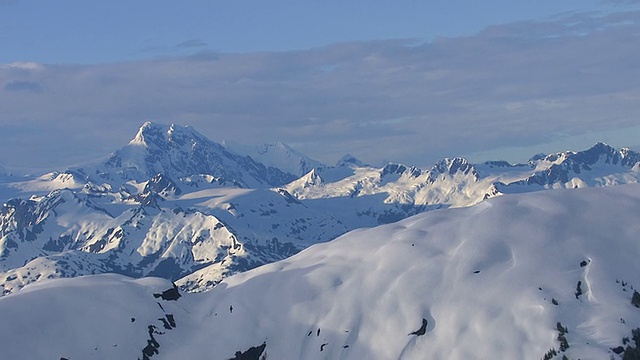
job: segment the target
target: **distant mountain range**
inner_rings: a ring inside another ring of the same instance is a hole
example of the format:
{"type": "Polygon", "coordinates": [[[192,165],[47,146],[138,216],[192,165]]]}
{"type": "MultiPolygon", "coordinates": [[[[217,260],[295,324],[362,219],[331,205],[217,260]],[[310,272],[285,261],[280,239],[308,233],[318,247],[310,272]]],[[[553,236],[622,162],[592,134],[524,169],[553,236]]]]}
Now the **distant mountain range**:
{"type": "Polygon", "coordinates": [[[394,222],[425,211],[444,208],[469,206],[500,195],[560,188],[598,187],[639,182],[640,176],[640,155],[628,149],[617,150],[601,142],[584,151],[539,155],[524,164],[511,164],[501,161],[472,164],[462,158],[445,158],[427,170],[396,162],[380,167],[369,166],[348,154],[334,166],[320,163],[281,143],[268,144],[254,147],[211,141],[190,127],[149,123],[142,126],[131,142],[104,160],[33,178],[0,177],[0,193],[3,203],[0,213],[0,284],[4,295],[13,292],[27,284],[53,278],[105,273],[117,273],[133,277],[158,276],[175,281],[183,290],[200,291],[210,289],[227,276],[286,258],[314,244],[329,241],[353,229],[394,222]]]}

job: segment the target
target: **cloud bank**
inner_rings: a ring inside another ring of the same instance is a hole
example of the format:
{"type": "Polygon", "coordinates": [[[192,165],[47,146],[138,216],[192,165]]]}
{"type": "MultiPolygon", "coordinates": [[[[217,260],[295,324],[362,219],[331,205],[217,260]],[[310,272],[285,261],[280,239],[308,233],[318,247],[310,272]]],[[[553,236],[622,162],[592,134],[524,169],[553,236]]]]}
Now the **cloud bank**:
{"type": "MultiPolygon", "coordinates": [[[[169,57],[146,61],[91,65],[54,65],[22,63],[0,65],[0,164],[15,166],[22,164],[33,167],[62,166],[100,157],[127,143],[144,120],[191,125],[217,142],[226,139],[247,144],[282,141],[319,160],[333,162],[348,152],[370,163],[392,160],[425,166],[442,157],[493,153],[511,161],[516,149],[558,151],[567,149],[544,148],[559,140],[592,141],[595,137],[616,146],[638,146],[640,142],[617,144],[619,134],[632,134],[639,140],[640,90],[640,47],[640,11],[608,14],[571,14],[544,22],[523,22],[490,27],[475,36],[460,38],[440,38],[422,45],[411,39],[348,43],[302,51],[237,54],[202,53],[188,57],[169,57]]],[[[176,47],[197,47],[203,44],[197,39],[176,47]]]]}

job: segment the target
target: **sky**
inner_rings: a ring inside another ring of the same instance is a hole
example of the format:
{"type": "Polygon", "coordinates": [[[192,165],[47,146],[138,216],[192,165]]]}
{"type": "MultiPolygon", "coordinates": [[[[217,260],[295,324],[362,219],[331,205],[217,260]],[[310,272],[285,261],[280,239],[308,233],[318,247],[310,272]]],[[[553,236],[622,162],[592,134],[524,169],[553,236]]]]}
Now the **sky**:
{"type": "Polygon", "coordinates": [[[12,170],[55,170],[101,157],[127,144],[144,121],[190,125],[213,140],[253,144],[282,141],[313,158],[332,164],[348,152],[374,166],[391,160],[426,167],[443,157],[463,156],[475,161],[502,159],[521,163],[536,153],[586,149],[598,141],[640,151],[640,0],[514,2],[510,1],[290,1],[112,1],[108,2],[0,0],[0,165],[12,170]]]}

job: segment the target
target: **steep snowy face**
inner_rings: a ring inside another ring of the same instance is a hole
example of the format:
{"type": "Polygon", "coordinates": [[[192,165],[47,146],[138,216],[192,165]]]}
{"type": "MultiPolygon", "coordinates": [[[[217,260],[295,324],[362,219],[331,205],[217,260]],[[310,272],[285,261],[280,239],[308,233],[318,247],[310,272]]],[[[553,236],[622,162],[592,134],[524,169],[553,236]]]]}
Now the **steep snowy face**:
{"type": "MultiPolygon", "coordinates": [[[[201,174],[206,174],[224,179],[229,182],[235,181],[243,187],[265,187],[281,185],[292,180],[295,176],[273,167],[264,165],[247,156],[242,156],[229,151],[223,146],[205,137],[190,127],[184,127],[173,124],[168,126],[147,122],[140,129],[133,140],[126,146],[112,154],[95,172],[103,179],[121,178],[127,180],[143,181],[160,173],[174,179],[201,174]]],[[[91,171],[79,169],[80,173],[85,173],[89,176],[93,176],[91,171]]]]}
{"type": "Polygon", "coordinates": [[[230,151],[244,156],[248,156],[257,161],[267,166],[279,169],[287,173],[298,176],[302,176],[315,168],[324,168],[326,165],[303,154],[292,148],[288,145],[281,142],[268,143],[251,146],[244,145],[233,142],[224,141],[222,145],[230,151]]]}
{"type": "Polygon", "coordinates": [[[488,359],[495,358],[532,359],[622,359],[640,348],[640,297],[638,279],[640,250],[636,235],[640,233],[640,186],[635,184],[615,187],[552,191],[502,196],[468,208],[434,210],[393,224],[351,232],[331,242],[315,245],[287,259],[227,278],[208,293],[177,295],[171,284],[152,279],[134,281],[114,275],[50,281],[0,298],[0,335],[6,344],[2,353],[10,357],[123,358],[142,357],[147,344],[152,344],[151,357],[202,359],[210,358],[239,359],[249,356],[283,359],[488,359]],[[65,337],[53,336],[61,323],[65,325],[65,337]]]}

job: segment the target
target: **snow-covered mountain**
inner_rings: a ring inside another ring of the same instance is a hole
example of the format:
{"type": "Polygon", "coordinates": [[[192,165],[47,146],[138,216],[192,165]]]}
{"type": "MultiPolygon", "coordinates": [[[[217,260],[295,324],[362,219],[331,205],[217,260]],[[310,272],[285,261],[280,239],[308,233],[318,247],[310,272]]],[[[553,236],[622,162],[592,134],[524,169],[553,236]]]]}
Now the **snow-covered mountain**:
{"type": "MultiPolygon", "coordinates": [[[[456,207],[472,205],[489,198],[508,193],[528,192],[556,188],[575,188],[593,186],[607,186],[640,182],[640,154],[627,149],[617,150],[603,143],[598,143],[590,149],[578,152],[565,152],[534,158],[525,164],[512,164],[502,161],[490,161],[480,164],[472,164],[463,158],[446,158],[437,162],[432,168],[425,169],[392,162],[381,168],[366,166],[349,166],[352,171],[345,174],[344,167],[315,169],[284,187],[290,193],[300,199],[322,199],[344,197],[353,198],[359,213],[374,211],[368,203],[368,197],[380,196],[385,204],[401,204],[407,214],[397,210],[392,214],[401,217],[435,207],[456,207]],[[342,173],[336,177],[336,170],[342,173]]],[[[385,223],[385,214],[381,214],[380,223],[385,223]]]]}
{"type": "Polygon", "coordinates": [[[427,170],[394,162],[381,167],[368,166],[348,154],[335,167],[319,164],[283,144],[253,148],[258,154],[248,155],[250,147],[223,145],[213,142],[189,127],[145,123],[131,142],[104,160],[33,178],[12,178],[0,182],[0,282],[2,293],[11,293],[27,284],[53,278],[113,272],[135,277],[154,275],[173,280],[185,290],[202,291],[210,288],[227,276],[288,257],[313,244],[332,240],[350,230],[394,222],[419,213],[440,208],[469,206],[498,195],[570,187],[605,186],[637,182],[640,178],[640,155],[627,149],[617,150],[601,143],[588,150],[538,156],[527,163],[515,165],[497,161],[474,165],[461,158],[443,159],[427,170]],[[291,173],[312,165],[317,166],[298,178],[291,173]],[[282,170],[273,167],[286,165],[290,159],[290,166],[282,170]],[[269,164],[259,163],[253,156],[269,164]]]}
{"type": "Polygon", "coordinates": [[[639,283],[640,185],[634,184],[614,187],[550,191],[500,196],[470,207],[431,211],[392,224],[351,232],[331,242],[314,245],[290,258],[227,278],[210,291],[197,294],[179,294],[170,282],[157,279],[132,280],[115,274],[48,281],[0,298],[0,336],[3,340],[3,356],[10,358],[34,358],[269,359],[526,359],[627,359],[636,357],[640,348],[640,303],[639,283]]]}
{"type": "Polygon", "coordinates": [[[292,180],[295,176],[273,167],[264,165],[247,156],[243,156],[229,151],[222,145],[208,139],[189,126],[185,127],[173,124],[168,126],[146,121],[129,144],[114,153],[106,160],[94,167],[70,169],[70,173],[95,182],[125,180],[145,181],[159,173],[173,179],[202,174],[211,175],[226,184],[250,188],[261,188],[281,185],[292,180]]]}
{"type": "Polygon", "coordinates": [[[45,196],[28,199],[10,199],[0,210],[0,272],[5,293],[14,291],[29,283],[52,277],[63,277],[108,272],[114,272],[136,277],[153,275],[175,280],[188,275],[181,283],[190,288],[210,287],[227,275],[287,257],[314,243],[328,241],[346,232],[347,228],[332,216],[305,206],[285,192],[249,189],[208,187],[200,185],[196,191],[183,194],[176,190],[167,195],[167,189],[178,189],[175,183],[169,183],[167,187],[153,190],[152,180],[148,180],[139,194],[114,193],[86,187],[77,192],[67,189],[55,190],[45,196]],[[164,200],[163,193],[172,200],[164,200]]]}
{"type": "Polygon", "coordinates": [[[239,154],[247,156],[267,166],[279,169],[291,174],[294,174],[299,177],[307,173],[313,169],[326,167],[326,165],[303,154],[281,142],[269,143],[252,146],[245,145],[229,141],[225,141],[221,144],[230,151],[239,154]]]}

